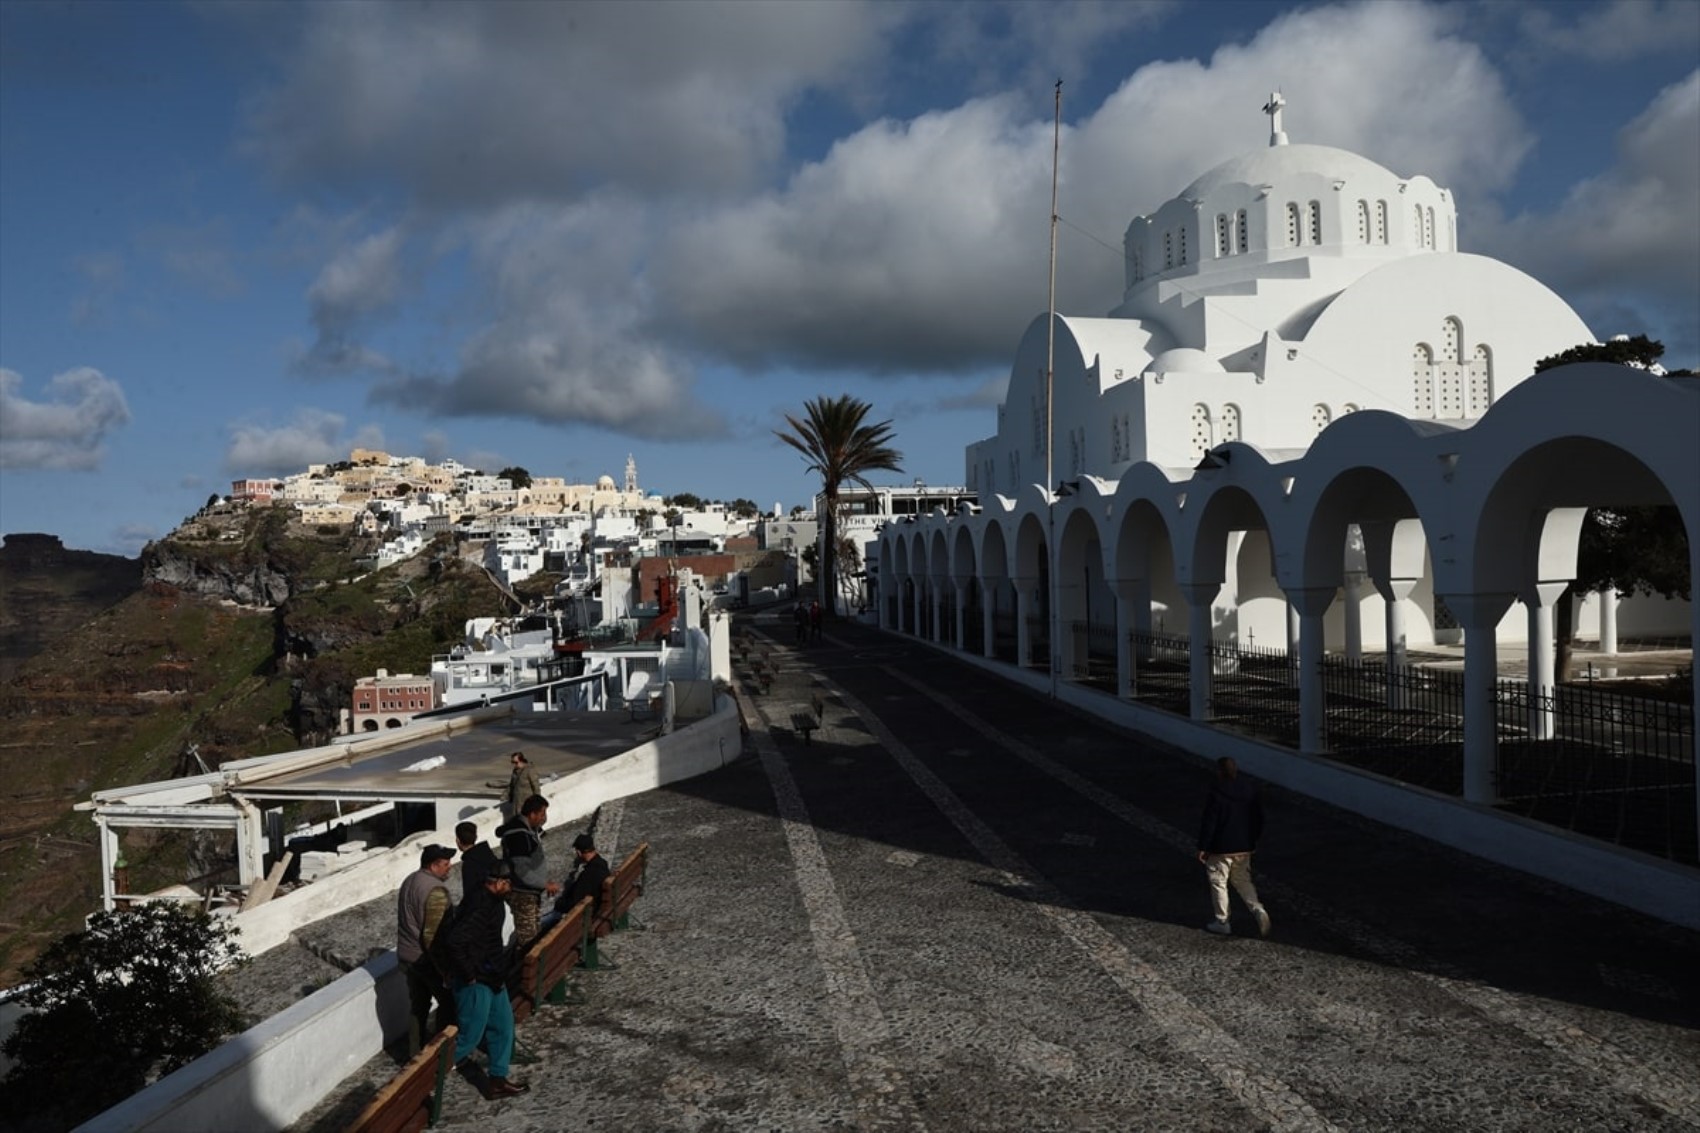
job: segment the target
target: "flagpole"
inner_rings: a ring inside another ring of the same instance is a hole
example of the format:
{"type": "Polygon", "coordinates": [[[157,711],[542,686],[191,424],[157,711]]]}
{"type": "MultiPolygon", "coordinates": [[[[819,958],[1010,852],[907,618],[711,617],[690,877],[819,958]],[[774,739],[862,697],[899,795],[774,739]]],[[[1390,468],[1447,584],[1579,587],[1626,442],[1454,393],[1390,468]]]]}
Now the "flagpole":
{"type": "MultiPolygon", "coordinates": [[[[1058,215],[1058,171],[1060,152],[1060,126],[1062,81],[1059,77],[1054,91],[1053,152],[1049,246],[1049,261],[1045,422],[1046,477],[1044,486],[1048,497],[1047,520],[1047,557],[1053,564],[1056,560],[1054,512],[1056,487],[1053,466],[1054,436],[1054,358],[1056,303],[1055,287],[1058,215]]],[[[1055,570],[1047,572],[1046,582],[1047,628],[1050,640],[1048,664],[1052,697],[1056,698],[1060,665],[1059,628],[1055,570]]]]}

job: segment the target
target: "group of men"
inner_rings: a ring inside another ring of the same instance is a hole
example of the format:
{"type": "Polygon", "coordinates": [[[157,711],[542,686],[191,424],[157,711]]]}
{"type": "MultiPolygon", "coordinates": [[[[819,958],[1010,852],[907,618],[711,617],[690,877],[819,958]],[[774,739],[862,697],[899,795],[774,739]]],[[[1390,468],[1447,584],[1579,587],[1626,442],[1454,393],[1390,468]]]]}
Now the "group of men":
{"type": "Polygon", "coordinates": [[[501,857],[480,838],[473,822],[459,822],[454,832],[461,861],[462,901],[454,906],[447,884],[457,850],[433,843],[422,850],[419,869],[404,880],[398,893],[397,954],[409,990],[409,1056],[417,1054],[426,1038],[433,999],[437,1005],[437,1026],[458,1025],[455,1062],[463,1070],[477,1049],[487,1051],[485,1096],[493,1100],[525,1093],[530,1086],[509,1077],[514,1048],[514,1020],[507,986],[512,967],[509,959],[529,946],[541,929],[541,899],[556,896],[550,924],[587,896],[597,901],[610,870],[587,832],[574,838],[575,870],[566,884],[549,880],[541,835],[549,808],[524,753],[514,752],[506,821],[496,830],[501,857]],[[511,910],[516,928],[511,947],[504,937],[505,914],[511,910]]]}
{"type": "Polygon", "coordinates": [[[819,601],[815,600],[808,603],[800,601],[796,603],[793,613],[795,628],[795,644],[803,644],[812,641],[818,642],[821,638],[823,611],[819,601]]]}

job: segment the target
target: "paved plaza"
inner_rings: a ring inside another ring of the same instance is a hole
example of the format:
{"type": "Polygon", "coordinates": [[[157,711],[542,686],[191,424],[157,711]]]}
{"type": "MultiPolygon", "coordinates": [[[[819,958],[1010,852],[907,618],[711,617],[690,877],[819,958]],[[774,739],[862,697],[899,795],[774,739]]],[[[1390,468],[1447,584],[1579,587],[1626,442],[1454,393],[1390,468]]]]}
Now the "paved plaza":
{"type": "MultiPolygon", "coordinates": [[[[515,1068],[532,1092],[492,1104],[460,1078],[449,1082],[440,1129],[489,1131],[808,1130],[1667,1130],[1700,1128],[1700,936],[1272,788],[1264,792],[1269,821],[1255,871],[1275,928],[1266,941],[1236,904],[1235,938],[1207,935],[1207,890],[1192,844],[1209,777],[1202,761],[1149,744],[914,643],[855,626],[829,628],[825,642],[795,648],[789,623],[758,620],[782,668],[770,694],[743,697],[751,728],[743,758],[717,773],[604,806],[597,833],[611,861],[647,840],[653,862],[637,913],[643,928],[607,940],[617,969],[577,974],[582,1005],[543,1008],[519,1033],[539,1062],[515,1068]],[[807,741],[794,727],[820,697],[822,723],[807,741]]],[[[393,902],[384,899],[307,930],[246,972],[250,993],[288,999],[393,942],[393,902]]],[[[338,1130],[396,1065],[389,1055],[372,1061],[298,1128],[338,1130]]],[[[581,818],[552,814],[549,854],[562,873],[581,818]]]]}

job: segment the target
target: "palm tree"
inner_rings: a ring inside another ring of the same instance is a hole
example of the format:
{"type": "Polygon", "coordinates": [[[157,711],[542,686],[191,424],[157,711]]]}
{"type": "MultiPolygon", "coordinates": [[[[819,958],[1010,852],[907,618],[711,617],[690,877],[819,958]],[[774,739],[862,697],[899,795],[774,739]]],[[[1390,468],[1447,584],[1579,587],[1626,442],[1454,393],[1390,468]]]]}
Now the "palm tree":
{"type": "MultiPolygon", "coordinates": [[[[892,437],[891,421],[863,424],[871,406],[847,394],[836,398],[818,397],[805,403],[806,419],[785,415],[791,431],[774,430],[779,439],[799,451],[808,463],[808,470],[820,474],[825,505],[818,519],[823,523],[824,546],[836,552],[839,490],[847,482],[872,490],[864,475],[877,470],[901,472],[902,454],[888,445],[892,437]]],[[[821,603],[827,615],[836,614],[836,553],[827,553],[819,573],[821,603]]]]}

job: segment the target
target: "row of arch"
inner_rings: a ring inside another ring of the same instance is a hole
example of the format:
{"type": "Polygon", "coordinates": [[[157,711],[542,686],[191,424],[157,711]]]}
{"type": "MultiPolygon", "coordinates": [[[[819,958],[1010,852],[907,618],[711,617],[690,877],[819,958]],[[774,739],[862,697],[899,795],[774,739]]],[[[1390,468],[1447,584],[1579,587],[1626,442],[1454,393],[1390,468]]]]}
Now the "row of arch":
{"type": "Polygon", "coordinates": [[[1263,586],[1298,614],[1300,750],[1325,751],[1320,676],[1324,619],[1346,581],[1347,556],[1360,552],[1369,583],[1385,598],[1390,662],[1410,594],[1426,584],[1465,630],[1464,799],[1489,804],[1495,797],[1497,626],[1516,600],[1528,607],[1531,685],[1551,689],[1552,604],[1575,572],[1577,537],[1587,507],[1674,503],[1688,532],[1691,575],[1700,573],[1700,463],[1700,385],[1595,363],[1552,370],[1520,383],[1470,428],[1438,431],[1384,411],[1359,411],[1330,422],[1303,458],[1274,464],[1243,442],[1217,445],[1200,471],[1180,477],[1144,462],[1114,482],[1085,476],[1050,493],[1034,484],[1014,497],[982,496],[981,506],[888,527],[881,533],[876,585],[881,626],[936,636],[949,617],[959,649],[972,635],[990,659],[996,618],[1014,619],[1018,661],[1048,654],[1050,672],[1067,671],[1076,647],[1053,627],[1083,618],[1109,623],[1120,640],[1152,630],[1155,611],[1187,626],[1193,717],[1204,721],[1211,684],[1209,642],[1233,622],[1217,607],[1238,540],[1255,539],[1268,555],[1263,586]],[[965,633],[971,597],[978,603],[983,633],[965,633]]]}

